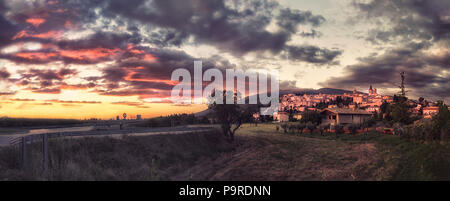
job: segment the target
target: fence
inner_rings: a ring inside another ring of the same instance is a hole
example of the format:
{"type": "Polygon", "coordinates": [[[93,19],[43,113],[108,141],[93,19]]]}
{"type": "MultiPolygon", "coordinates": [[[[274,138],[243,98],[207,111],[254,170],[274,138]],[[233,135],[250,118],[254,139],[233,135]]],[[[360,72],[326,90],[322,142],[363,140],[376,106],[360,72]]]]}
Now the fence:
{"type": "Polygon", "coordinates": [[[22,168],[26,174],[30,171],[30,164],[31,159],[29,154],[32,148],[36,146],[35,142],[36,143],[40,143],[41,154],[41,158],[42,170],[44,174],[47,174],[49,170],[49,138],[70,137],[76,137],[109,136],[122,136],[130,134],[133,136],[158,135],[159,134],[185,134],[190,133],[209,132],[215,129],[210,128],[197,128],[193,129],[185,128],[182,130],[161,131],[139,132],[122,130],[117,132],[113,134],[103,131],[87,132],[66,132],[54,133],[36,134],[23,136],[10,139],[9,144],[20,149],[20,159],[22,168]]]}
{"type": "Polygon", "coordinates": [[[48,171],[49,166],[48,147],[48,142],[49,134],[37,134],[35,135],[29,135],[21,137],[14,138],[10,140],[10,145],[20,147],[21,159],[21,164],[24,171],[27,172],[29,171],[29,163],[28,165],[29,159],[29,153],[28,155],[29,149],[28,151],[30,144],[31,145],[35,142],[41,142],[42,158],[42,169],[45,175],[48,171]]]}

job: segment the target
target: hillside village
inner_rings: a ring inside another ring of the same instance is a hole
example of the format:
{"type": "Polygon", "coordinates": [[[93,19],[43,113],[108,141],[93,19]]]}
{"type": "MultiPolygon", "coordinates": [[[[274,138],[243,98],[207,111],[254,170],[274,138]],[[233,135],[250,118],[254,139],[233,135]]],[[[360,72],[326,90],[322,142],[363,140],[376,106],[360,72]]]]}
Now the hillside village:
{"type": "MultiPolygon", "coordinates": [[[[370,85],[366,93],[360,92],[353,90],[353,93],[333,94],[325,94],[321,93],[317,94],[297,94],[291,93],[280,96],[279,108],[278,112],[271,117],[274,121],[283,122],[300,120],[305,112],[310,111],[315,111],[321,114],[325,118],[321,121],[324,123],[328,123],[332,125],[339,124],[361,124],[372,116],[380,114],[380,110],[383,106],[383,104],[388,104],[394,102],[395,96],[382,95],[376,92],[378,90],[370,85]]],[[[411,114],[418,116],[424,119],[430,119],[439,112],[438,102],[430,102],[422,98],[418,100],[407,99],[407,103],[411,114]]],[[[253,115],[255,119],[261,119],[259,112],[253,115]]]]}

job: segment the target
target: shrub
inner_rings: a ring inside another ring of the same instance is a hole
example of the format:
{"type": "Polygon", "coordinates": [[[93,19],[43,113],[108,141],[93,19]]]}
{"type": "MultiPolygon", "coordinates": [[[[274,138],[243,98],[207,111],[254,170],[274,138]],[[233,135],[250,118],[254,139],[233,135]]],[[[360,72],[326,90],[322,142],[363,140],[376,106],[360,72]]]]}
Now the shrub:
{"type": "Polygon", "coordinates": [[[343,134],[344,132],[344,127],[341,125],[335,125],[334,127],[336,135],[336,138],[339,134],[343,134]]]}
{"type": "Polygon", "coordinates": [[[289,124],[289,131],[292,133],[294,133],[296,129],[296,126],[293,124],[289,124]]]}
{"type": "Polygon", "coordinates": [[[317,126],[313,123],[312,122],[308,122],[306,123],[306,127],[309,131],[310,129],[311,134],[314,130],[314,128],[315,130],[317,126]]]}
{"type": "Polygon", "coordinates": [[[324,124],[319,126],[320,134],[323,135],[323,134],[326,130],[330,128],[330,124],[324,124]]]}
{"type": "Polygon", "coordinates": [[[356,124],[350,124],[349,126],[348,124],[348,129],[352,135],[355,135],[360,127],[360,125],[356,124]]]}
{"type": "Polygon", "coordinates": [[[288,125],[286,123],[282,123],[281,126],[281,127],[284,131],[284,133],[287,133],[288,125]]]}
{"type": "Polygon", "coordinates": [[[296,126],[299,133],[302,134],[303,130],[306,126],[306,124],[301,122],[299,122],[296,126]]]}

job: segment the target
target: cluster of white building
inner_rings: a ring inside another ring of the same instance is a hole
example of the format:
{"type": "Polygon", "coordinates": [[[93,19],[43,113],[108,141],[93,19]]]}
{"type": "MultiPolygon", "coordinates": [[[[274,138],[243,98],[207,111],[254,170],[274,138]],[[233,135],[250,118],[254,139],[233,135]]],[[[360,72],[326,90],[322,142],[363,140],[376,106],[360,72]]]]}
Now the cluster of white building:
{"type": "MultiPolygon", "coordinates": [[[[328,107],[326,109],[331,111],[338,110],[341,114],[350,113],[353,115],[365,115],[380,112],[380,106],[385,102],[393,102],[393,96],[384,96],[377,93],[377,89],[370,86],[367,93],[362,93],[355,90],[351,93],[337,94],[305,94],[303,95],[287,94],[280,97],[279,109],[278,113],[274,115],[274,119],[281,121],[288,121],[288,112],[293,112],[293,118],[301,118],[302,112],[309,110],[318,110],[318,105],[322,104],[328,107]],[[338,98],[349,103],[348,106],[342,107],[336,106],[336,101],[338,98]],[[347,110],[349,111],[342,111],[347,110]]],[[[421,111],[423,111],[423,118],[429,118],[438,113],[438,107],[432,105],[424,107],[420,104],[413,101],[408,103],[411,104],[413,113],[417,114],[421,111]]],[[[325,110],[321,110],[322,113],[325,110]]]]}
{"type": "Polygon", "coordinates": [[[361,108],[365,108],[366,111],[373,112],[377,111],[378,112],[381,105],[384,101],[392,102],[392,97],[388,96],[383,96],[377,93],[377,90],[371,86],[370,87],[368,93],[361,93],[354,90],[352,94],[305,94],[301,96],[298,96],[294,94],[287,94],[280,97],[279,112],[288,111],[295,111],[302,112],[309,109],[313,110],[312,108],[316,107],[318,104],[323,103],[328,104],[329,109],[338,106],[331,104],[339,97],[344,100],[347,99],[351,99],[353,100],[349,107],[350,108],[357,107],[361,108]]]}

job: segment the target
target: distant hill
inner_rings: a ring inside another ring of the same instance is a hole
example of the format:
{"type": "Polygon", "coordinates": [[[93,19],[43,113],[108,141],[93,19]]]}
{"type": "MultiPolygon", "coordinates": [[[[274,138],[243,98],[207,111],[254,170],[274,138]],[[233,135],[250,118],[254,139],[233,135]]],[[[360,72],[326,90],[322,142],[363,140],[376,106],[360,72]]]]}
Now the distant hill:
{"type": "Polygon", "coordinates": [[[211,109],[208,109],[195,113],[194,114],[195,117],[200,117],[207,116],[213,112],[211,109]]]}
{"type": "MultiPolygon", "coordinates": [[[[289,94],[303,95],[306,94],[320,94],[318,93],[327,94],[343,94],[345,93],[350,94],[354,92],[350,90],[337,89],[333,88],[321,88],[319,89],[307,89],[289,90],[284,90],[280,91],[280,95],[289,94]]],[[[362,92],[356,91],[359,93],[364,93],[362,92]]]]}

